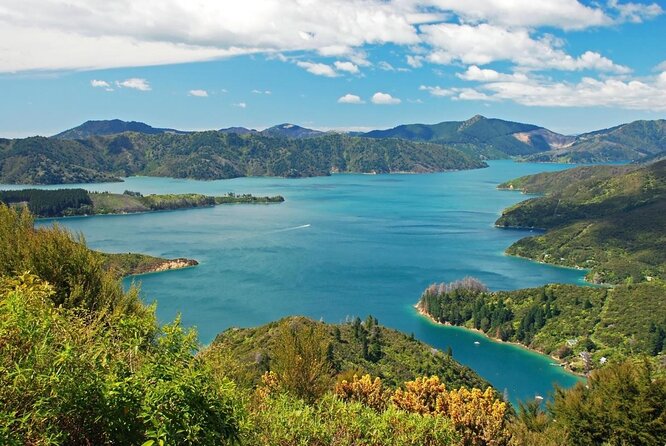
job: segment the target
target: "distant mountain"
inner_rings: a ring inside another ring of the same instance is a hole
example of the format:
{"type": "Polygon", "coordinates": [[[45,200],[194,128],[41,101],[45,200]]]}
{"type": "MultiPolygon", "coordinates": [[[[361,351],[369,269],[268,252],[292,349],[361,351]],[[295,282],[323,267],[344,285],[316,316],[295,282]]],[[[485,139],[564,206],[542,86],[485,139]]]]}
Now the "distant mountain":
{"type": "Polygon", "coordinates": [[[527,155],[544,151],[551,150],[551,144],[559,145],[566,143],[569,137],[560,135],[538,126],[484,117],[479,114],[466,121],[449,121],[431,125],[425,124],[415,124],[401,125],[391,129],[369,131],[362,136],[372,138],[399,138],[417,141],[423,141],[447,144],[469,153],[473,153],[488,158],[498,158],[519,155],[527,155]]]}
{"type": "Polygon", "coordinates": [[[117,134],[127,132],[134,132],[146,134],[153,134],[172,133],[183,134],[188,132],[165,128],[155,128],[145,123],[133,121],[124,121],[117,119],[111,120],[90,120],[78,126],[53,136],[56,138],[63,139],[83,139],[95,136],[99,136],[117,134]]]}
{"type": "Polygon", "coordinates": [[[452,148],[441,145],[395,139],[379,140],[329,133],[315,137],[287,138],[267,136],[261,133],[238,134],[213,131],[182,134],[165,133],[157,134],[128,133],[71,140],[38,137],[10,140],[0,140],[0,183],[39,184],[77,183],[111,181],[123,176],[142,175],[209,180],[251,176],[303,177],[328,175],[332,172],[386,173],[393,172],[432,172],[487,167],[483,161],[452,148]]]}
{"type": "Polygon", "coordinates": [[[568,145],[561,147],[554,147],[551,151],[535,154],[525,158],[530,161],[564,162],[583,163],[646,160],[660,159],[666,150],[666,120],[640,120],[610,128],[579,135],[568,145]]]}
{"type": "Polygon", "coordinates": [[[324,132],[316,130],[305,128],[294,124],[284,123],[266,129],[261,132],[263,135],[275,137],[300,138],[306,138],[323,135],[324,132]]]}
{"type": "Polygon", "coordinates": [[[241,135],[246,134],[253,133],[257,133],[257,130],[253,129],[249,129],[244,127],[228,127],[230,128],[225,128],[218,130],[221,133],[233,133],[241,135]]]}

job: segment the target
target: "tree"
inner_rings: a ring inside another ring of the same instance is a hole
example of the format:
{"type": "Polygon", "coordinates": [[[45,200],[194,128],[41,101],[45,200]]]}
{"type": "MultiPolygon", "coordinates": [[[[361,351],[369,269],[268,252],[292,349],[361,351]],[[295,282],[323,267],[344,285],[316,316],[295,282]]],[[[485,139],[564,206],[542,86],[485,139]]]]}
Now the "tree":
{"type": "Polygon", "coordinates": [[[270,366],[271,370],[276,375],[280,385],[283,389],[306,401],[311,402],[321,396],[330,385],[332,367],[328,359],[328,339],[322,328],[314,324],[296,322],[292,324],[283,326],[277,338],[270,366]]]}

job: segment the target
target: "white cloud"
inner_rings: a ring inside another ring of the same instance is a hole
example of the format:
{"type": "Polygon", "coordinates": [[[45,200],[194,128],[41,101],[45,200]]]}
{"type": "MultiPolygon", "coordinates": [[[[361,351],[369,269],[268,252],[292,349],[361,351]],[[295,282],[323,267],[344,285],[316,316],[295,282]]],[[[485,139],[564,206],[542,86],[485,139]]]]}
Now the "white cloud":
{"type": "Polygon", "coordinates": [[[390,95],[391,94],[380,92],[376,92],[372,97],[371,101],[375,104],[382,105],[391,105],[400,104],[401,100],[390,95]]]}
{"type": "Polygon", "coordinates": [[[468,67],[467,72],[455,74],[456,76],[464,80],[473,81],[486,82],[504,80],[526,80],[527,76],[522,73],[507,74],[501,73],[491,69],[482,69],[474,65],[468,67]]]}
{"type": "Polygon", "coordinates": [[[191,96],[198,97],[208,97],[208,93],[206,90],[200,89],[192,89],[194,90],[191,90],[187,93],[191,96]]]}
{"type": "Polygon", "coordinates": [[[351,62],[347,61],[336,61],[334,64],[335,68],[339,71],[344,71],[350,73],[355,74],[359,73],[359,69],[358,66],[351,62]]]}
{"type": "Polygon", "coordinates": [[[607,5],[611,8],[616,10],[618,14],[616,21],[621,22],[641,23],[645,20],[649,20],[661,15],[664,11],[657,3],[647,4],[629,2],[620,4],[617,0],[609,0],[607,5]]]}
{"type": "MultiPolygon", "coordinates": [[[[569,30],[612,25],[621,21],[640,22],[664,13],[658,3],[646,4],[609,0],[604,4],[579,0],[465,0],[307,0],[247,0],[240,2],[165,0],[116,0],[109,2],[94,0],[0,0],[0,43],[0,72],[13,72],[31,70],[92,69],[201,61],[261,52],[281,58],[285,52],[307,51],[330,57],[344,57],[357,66],[369,66],[363,47],[367,45],[395,44],[408,47],[423,44],[418,27],[440,24],[471,27],[473,32],[486,36],[480,26],[498,27],[509,32],[547,27],[569,30]]],[[[430,58],[441,63],[449,58],[460,59],[460,53],[443,47],[430,58]]],[[[484,40],[484,47],[494,47],[494,40],[484,40]]],[[[464,28],[455,28],[453,32],[464,32],[464,28]]],[[[479,59],[467,63],[484,64],[479,59]]],[[[487,52],[476,49],[475,54],[487,52]]]]}
{"type": "Polygon", "coordinates": [[[365,103],[358,95],[350,94],[345,94],[344,96],[340,97],[337,101],[338,103],[351,104],[361,104],[365,103]]]}
{"type": "Polygon", "coordinates": [[[126,88],[135,89],[141,91],[150,91],[151,87],[146,79],[142,78],[130,78],[123,81],[115,81],[115,85],[120,88],[126,88]]]}
{"type": "Polygon", "coordinates": [[[407,64],[414,68],[418,68],[422,66],[424,58],[423,56],[417,55],[407,55],[406,58],[407,64]]]}
{"type": "Polygon", "coordinates": [[[451,89],[453,99],[470,100],[509,100],[527,106],[562,107],[612,107],[637,110],[666,111],[666,71],[650,78],[629,80],[614,78],[601,80],[585,76],[580,82],[571,82],[555,81],[539,78],[526,78],[521,80],[489,82],[481,85],[475,89],[468,88],[462,89],[451,89]]]}
{"type": "Polygon", "coordinates": [[[253,89],[250,93],[257,94],[271,95],[273,93],[269,90],[265,90],[253,89]]]}
{"type": "Polygon", "coordinates": [[[231,104],[235,107],[242,108],[244,109],[247,108],[247,104],[244,102],[240,102],[238,103],[231,104]]]}
{"type": "Polygon", "coordinates": [[[315,51],[323,55],[340,56],[351,53],[367,44],[395,43],[399,45],[419,43],[415,25],[440,18],[440,14],[419,12],[416,4],[379,0],[352,1],[344,0],[312,0],[305,6],[301,0],[248,0],[241,2],[162,0],[116,0],[104,3],[94,0],[22,0],[18,2],[3,0],[0,9],[0,42],[11,42],[11,45],[0,45],[1,69],[6,72],[48,69],[87,69],[172,63],[206,60],[232,55],[258,52],[273,53],[293,51],[315,51]],[[274,20],[280,16],[279,26],[274,20]]]}
{"type": "Polygon", "coordinates": [[[444,88],[437,86],[431,86],[421,85],[418,90],[429,92],[432,96],[445,97],[454,95],[455,93],[453,90],[444,88]]]}
{"type": "Polygon", "coordinates": [[[385,61],[380,61],[377,66],[382,70],[385,71],[395,71],[395,68],[389,63],[385,61]]]}
{"type": "Polygon", "coordinates": [[[322,63],[317,63],[301,61],[297,61],[296,65],[304,69],[310,73],[316,75],[328,77],[334,77],[338,76],[335,70],[329,65],[322,63]]]}
{"type": "Polygon", "coordinates": [[[457,61],[467,64],[484,65],[497,61],[510,61],[522,68],[534,70],[552,69],[570,71],[589,69],[619,73],[626,73],[630,71],[627,67],[621,66],[595,52],[588,51],[576,59],[559,48],[563,43],[549,35],[536,39],[532,38],[528,29],[520,28],[511,29],[487,24],[472,25],[466,24],[443,23],[432,25],[425,25],[421,27],[425,41],[432,45],[432,52],[426,57],[431,63],[451,64],[457,61]]]}
{"type": "Polygon", "coordinates": [[[103,80],[98,80],[94,79],[90,81],[91,86],[97,88],[110,88],[111,86],[108,82],[103,80]]]}
{"type": "Polygon", "coordinates": [[[485,22],[510,27],[526,27],[549,26],[565,29],[580,29],[595,26],[608,25],[612,23],[612,19],[600,8],[585,5],[576,0],[509,0],[430,0],[430,4],[444,10],[451,11],[463,19],[463,21],[472,23],[485,22]]]}

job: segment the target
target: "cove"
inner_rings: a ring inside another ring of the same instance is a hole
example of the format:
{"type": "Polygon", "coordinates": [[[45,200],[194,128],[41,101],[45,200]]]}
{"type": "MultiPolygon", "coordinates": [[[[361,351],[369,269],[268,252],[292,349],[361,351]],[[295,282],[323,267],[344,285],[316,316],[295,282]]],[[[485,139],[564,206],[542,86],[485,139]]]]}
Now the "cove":
{"type": "Polygon", "coordinates": [[[468,171],[413,175],[368,175],[344,174],[307,179],[245,178],[207,182],[164,178],[130,177],[123,183],[83,185],[88,190],[119,192],[131,190],[146,194],[198,192],[213,195],[230,192],[285,196],[287,202],[277,205],[235,205],[160,213],[59,219],[58,223],[83,234],[92,248],[110,252],[139,252],[165,257],[189,257],[201,262],[197,268],[137,277],[146,300],[158,302],[158,318],[167,322],[181,312],[184,325],[197,326],[202,342],[209,343],[217,333],[231,326],[256,326],[294,313],[337,323],[353,316],[375,315],[382,324],[401,330],[442,350],[452,346],[454,358],[476,370],[500,391],[507,391],[512,402],[550,393],[555,383],[568,388],[580,379],[553,365],[550,358],[516,346],[494,342],[473,331],[437,325],[418,315],[413,307],[423,289],[433,282],[450,281],[472,274],[494,290],[523,288],[548,283],[583,283],[583,271],[548,266],[504,255],[503,250],[518,238],[530,235],[530,231],[498,229],[492,226],[502,209],[526,198],[521,193],[495,190],[497,184],[517,176],[566,168],[572,165],[516,163],[511,161],[490,161],[490,168],[468,171]]]}

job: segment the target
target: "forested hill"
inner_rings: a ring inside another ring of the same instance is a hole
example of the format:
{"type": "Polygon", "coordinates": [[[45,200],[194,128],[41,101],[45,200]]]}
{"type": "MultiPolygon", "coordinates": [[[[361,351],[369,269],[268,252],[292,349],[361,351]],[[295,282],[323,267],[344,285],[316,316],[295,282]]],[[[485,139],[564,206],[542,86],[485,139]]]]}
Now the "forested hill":
{"type": "Polygon", "coordinates": [[[431,125],[425,124],[415,124],[401,125],[391,129],[383,130],[374,130],[364,134],[365,137],[376,138],[401,138],[416,141],[425,141],[449,144],[467,152],[489,158],[500,158],[517,155],[526,155],[551,149],[549,142],[551,134],[563,138],[567,138],[534,125],[501,120],[478,115],[466,121],[449,121],[431,125]]]}
{"type": "Polygon", "coordinates": [[[521,239],[507,249],[507,253],[549,263],[592,269],[588,277],[595,282],[618,283],[628,280],[644,281],[654,277],[666,278],[666,182],[666,159],[646,166],[615,167],[599,166],[517,179],[504,184],[518,188],[546,192],[545,196],[527,200],[505,210],[495,224],[502,227],[528,227],[546,229],[546,234],[521,239]]]}
{"type": "Polygon", "coordinates": [[[156,128],[144,123],[135,121],[124,121],[117,119],[111,120],[91,120],[71,129],[62,132],[54,136],[55,138],[68,139],[82,139],[97,136],[117,134],[125,132],[135,132],[147,134],[174,133],[188,133],[179,130],[164,128],[156,128]]]}
{"type": "Polygon", "coordinates": [[[624,124],[614,127],[578,135],[570,145],[542,153],[534,154],[525,158],[530,161],[550,162],[589,163],[617,161],[631,161],[663,156],[666,149],[666,120],[642,120],[624,124]]]}
{"type": "Polygon", "coordinates": [[[633,285],[621,285],[611,288],[553,284],[535,288],[492,292],[475,279],[467,278],[456,282],[432,285],[425,290],[418,303],[418,309],[438,322],[477,329],[495,338],[519,343],[558,358],[566,363],[569,368],[582,373],[603,366],[606,361],[618,360],[633,355],[645,355],[657,361],[666,346],[666,283],[658,281],[633,285]]]}
{"type": "Polygon", "coordinates": [[[255,328],[231,328],[219,334],[213,342],[208,353],[215,356],[221,353],[232,356],[244,366],[244,373],[249,381],[258,382],[261,375],[271,368],[271,360],[281,341],[281,335],[286,327],[295,330],[298,336],[306,337],[310,329],[324,333],[330,363],[336,374],[346,372],[356,373],[359,377],[365,374],[380,377],[387,385],[396,386],[403,382],[421,376],[438,376],[449,388],[468,387],[486,388],[490,385],[469,368],[461,365],[445,352],[439,351],[421,342],[395,330],[379,325],[377,320],[370,316],[363,321],[358,318],[342,324],[328,324],[301,317],[290,317],[255,328]]]}
{"type": "Polygon", "coordinates": [[[183,134],[163,133],[153,135],[133,132],[109,136],[97,136],[85,139],[71,140],[38,137],[10,140],[0,140],[0,182],[26,184],[82,183],[118,180],[120,176],[141,175],[211,180],[249,176],[301,177],[327,175],[333,172],[387,173],[392,172],[429,172],[478,168],[487,166],[483,161],[446,146],[401,140],[376,140],[337,134],[329,134],[303,139],[274,137],[251,133],[243,135],[214,131],[183,134]]]}

